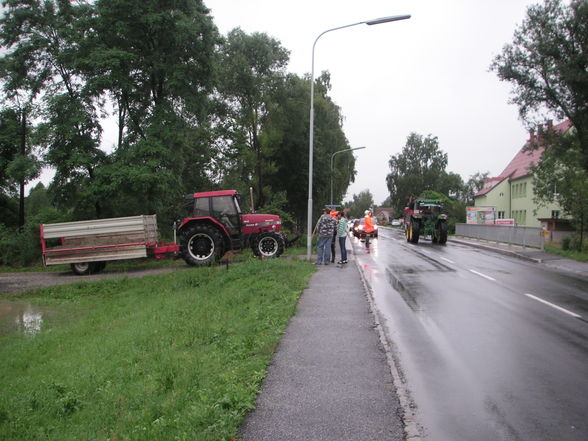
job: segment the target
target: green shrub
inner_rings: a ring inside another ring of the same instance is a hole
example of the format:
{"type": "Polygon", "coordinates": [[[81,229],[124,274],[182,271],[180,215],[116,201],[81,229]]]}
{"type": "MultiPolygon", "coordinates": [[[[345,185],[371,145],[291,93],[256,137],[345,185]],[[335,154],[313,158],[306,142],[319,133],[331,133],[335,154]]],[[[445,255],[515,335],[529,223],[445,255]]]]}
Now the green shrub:
{"type": "Polygon", "coordinates": [[[5,266],[20,267],[32,265],[41,261],[40,224],[45,223],[50,223],[61,222],[69,220],[66,215],[53,208],[45,208],[37,215],[29,218],[22,231],[17,228],[4,226],[0,224],[0,264],[5,266]]]}
{"type": "Polygon", "coordinates": [[[572,235],[564,237],[562,241],[562,250],[572,250],[582,252],[585,247],[586,249],[586,244],[581,242],[581,237],[577,234],[572,235]]]}

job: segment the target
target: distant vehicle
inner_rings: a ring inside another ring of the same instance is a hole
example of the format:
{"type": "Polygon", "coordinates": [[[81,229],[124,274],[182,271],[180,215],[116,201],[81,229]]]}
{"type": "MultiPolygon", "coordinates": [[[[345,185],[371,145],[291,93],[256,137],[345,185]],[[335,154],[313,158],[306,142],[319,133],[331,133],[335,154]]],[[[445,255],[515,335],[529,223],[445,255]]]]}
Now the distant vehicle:
{"type": "Polygon", "coordinates": [[[399,219],[393,219],[391,223],[392,226],[401,226],[402,224],[401,225],[401,220],[399,219]]]}
{"type": "Polygon", "coordinates": [[[407,242],[417,244],[420,236],[427,236],[431,237],[432,243],[444,244],[447,242],[448,230],[447,214],[445,214],[443,205],[440,200],[420,198],[414,198],[410,197],[408,206],[404,210],[404,226],[407,242]]]}
{"type": "MultiPolygon", "coordinates": [[[[366,236],[366,232],[364,231],[365,227],[365,219],[363,218],[361,219],[357,219],[355,220],[352,232],[355,237],[360,238],[365,238],[366,236]]],[[[378,236],[378,228],[377,221],[378,220],[374,219],[374,232],[370,234],[370,237],[377,238],[378,236]]]]}

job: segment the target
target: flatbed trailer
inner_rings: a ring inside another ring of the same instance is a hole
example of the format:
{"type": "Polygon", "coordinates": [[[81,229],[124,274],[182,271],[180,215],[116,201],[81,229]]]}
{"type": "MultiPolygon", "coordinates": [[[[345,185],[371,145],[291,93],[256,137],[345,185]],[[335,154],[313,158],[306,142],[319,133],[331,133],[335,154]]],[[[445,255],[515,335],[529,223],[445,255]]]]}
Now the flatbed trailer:
{"type": "Polygon", "coordinates": [[[41,224],[40,231],[43,261],[46,266],[66,264],[70,264],[73,271],[77,274],[99,273],[105,266],[108,261],[143,258],[149,257],[160,258],[179,252],[179,246],[174,243],[165,244],[159,242],[156,215],[141,215],[137,216],[48,224],[41,224]]]}

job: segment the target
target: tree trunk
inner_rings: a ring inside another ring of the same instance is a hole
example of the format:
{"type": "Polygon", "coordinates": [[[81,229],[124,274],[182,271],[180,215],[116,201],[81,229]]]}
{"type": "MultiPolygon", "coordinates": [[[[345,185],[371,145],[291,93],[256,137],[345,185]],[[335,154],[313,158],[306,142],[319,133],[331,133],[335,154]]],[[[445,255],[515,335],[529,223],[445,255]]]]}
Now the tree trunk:
{"type": "Polygon", "coordinates": [[[257,176],[257,187],[258,185],[257,193],[258,195],[257,206],[261,207],[265,205],[265,200],[263,190],[262,164],[262,154],[259,139],[256,132],[254,130],[253,137],[253,146],[255,153],[255,168],[257,176]]]}
{"type": "MultiPolygon", "coordinates": [[[[25,186],[24,175],[20,181],[19,209],[19,230],[23,231],[25,223],[25,186]]],[[[26,116],[24,108],[21,112],[21,143],[20,154],[24,157],[26,153],[26,116]]]]}
{"type": "Polygon", "coordinates": [[[580,235],[579,240],[578,251],[581,252],[583,251],[583,242],[584,228],[585,212],[584,207],[586,206],[583,206],[581,211],[580,228],[580,235]]]}

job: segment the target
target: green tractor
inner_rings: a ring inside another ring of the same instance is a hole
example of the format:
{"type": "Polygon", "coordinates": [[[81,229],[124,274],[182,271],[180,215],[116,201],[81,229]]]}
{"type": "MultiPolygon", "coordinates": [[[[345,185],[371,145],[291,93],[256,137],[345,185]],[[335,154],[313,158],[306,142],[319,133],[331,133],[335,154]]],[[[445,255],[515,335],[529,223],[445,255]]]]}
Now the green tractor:
{"type": "Polygon", "coordinates": [[[443,211],[443,205],[440,200],[419,198],[414,198],[410,197],[408,206],[404,208],[404,225],[407,242],[417,244],[421,236],[425,237],[430,236],[433,243],[444,244],[447,242],[448,230],[447,216],[443,211]]]}

